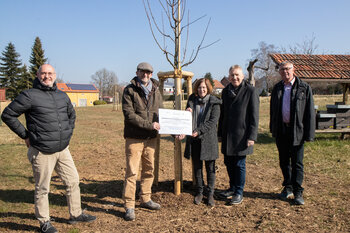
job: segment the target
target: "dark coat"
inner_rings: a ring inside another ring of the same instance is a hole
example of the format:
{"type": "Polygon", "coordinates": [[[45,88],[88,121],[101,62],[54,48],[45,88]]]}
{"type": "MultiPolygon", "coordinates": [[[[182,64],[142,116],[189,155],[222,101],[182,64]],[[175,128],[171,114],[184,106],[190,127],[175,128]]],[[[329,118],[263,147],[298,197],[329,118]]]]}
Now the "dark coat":
{"type": "Polygon", "coordinates": [[[42,86],[38,79],[34,79],[33,88],[22,92],[18,97],[5,108],[2,115],[2,120],[8,125],[10,129],[23,139],[29,138],[30,144],[41,152],[48,153],[53,153],[61,151],[66,148],[69,144],[73,131],[76,117],[74,109],[67,94],[57,89],[56,84],[52,87],[42,86]],[[25,114],[26,122],[26,129],[17,118],[24,113],[25,114]]]}
{"type": "Polygon", "coordinates": [[[155,79],[151,79],[152,83],[152,89],[147,99],[143,90],[140,84],[137,80],[137,76],[131,80],[131,82],[124,90],[122,101],[122,108],[124,116],[124,138],[131,138],[140,139],[155,138],[158,134],[157,130],[154,130],[152,124],[154,122],[159,122],[158,113],[158,109],[163,106],[162,99],[158,86],[160,85],[155,79]]]}
{"type": "MultiPolygon", "coordinates": [[[[292,88],[291,95],[290,123],[292,127],[293,136],[292,134],[293,142],[294,146],[300,145],[306,141],[313,141],[315,134],[315,113],[313,97],[311,87],[306,83],[295,77],[295,81],[292,88]]],[[[283,99],[284,85],[283,80],[274,86],[271,96],[270,107],[270,131],[273,137],[277,137],[281,135],[283,122],[282,119],[282,107],[283,99]]]]}
{"type": "MultiPolygon", "coordinates": [[[[204,110],[204,120],[202,124],[198,127],[192,130],[198,132],[198,137],[197,135],[196,140],[200,140],[201,143],[200,160],[216,160],[218,157],[218,149],[217,128],[217,124],[220,114],[220,108],[221,100],[216,97],[211,95],[206,106],[204,110]]],[[[190,159],[191,151],[191,147],[192,139],[191,135],[186,137],[185,157],[190,159]]],[[[189,106],[192,110],[195,108],[195,98],[197,98],[193,93],[188,100],[186,110],[189,106]]],[[[194,113],[194,111],[191,112],[194,113]]]]}
{"type": "Polygon", "coordinates": [[[259,97],[254,87],[243,81],[237,95],[233,98],[229,93],[228,85],[222,90],[222,97],[223,103],[221,109],[221,113],[219,123],[219,127],[218,136],[222,138],[221,152],[225,155],[232,156],[241,156],[251,154],[253,153],[253,146],[247,147],[247,141],[250,140],[257,141],[259,114],[259,97]]]}

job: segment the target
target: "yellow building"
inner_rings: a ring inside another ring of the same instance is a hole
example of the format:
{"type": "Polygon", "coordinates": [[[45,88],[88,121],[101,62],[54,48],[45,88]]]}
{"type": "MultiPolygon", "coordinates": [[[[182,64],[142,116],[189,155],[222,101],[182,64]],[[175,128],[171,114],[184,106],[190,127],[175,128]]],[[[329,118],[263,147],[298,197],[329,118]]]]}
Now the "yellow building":
{"type": "Polygon", "coordinates": [[[66,93],[69,97],[74,107],[91,106],[93,106],[93,102],[96,100],[99,100],[99,91],[94,84],[73,84],[57,83],[57,88],[62,91],[66,93]]]}

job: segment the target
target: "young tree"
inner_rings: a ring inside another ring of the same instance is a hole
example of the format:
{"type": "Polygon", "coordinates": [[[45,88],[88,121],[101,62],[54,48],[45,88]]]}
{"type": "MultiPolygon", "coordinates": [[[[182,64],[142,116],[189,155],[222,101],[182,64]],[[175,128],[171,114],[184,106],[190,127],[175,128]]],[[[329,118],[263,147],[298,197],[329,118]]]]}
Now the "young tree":
{"type": "Polygon", "coordinates": [[[7,98],[11,99],[11,100],[15,98],[17,95],[17,88],[19,77],[21,72],[21,68],[22,64],[20,58],[19,60],[20,55],[16,52],[15,47],[11,42],[10,42],[2,53],[2,55],[0,58],[1,62],[0,63],[0,83],[1,87],[7,88],[6,95],[7,93],[7,98]]]}
{"type": "Polygon", "coordinates": [[[102,99],[104,95],[112,95],[114,91],[114,85],[116,85],[118,81],[117,75],[112,71],[108,71],[108,70],[104,68],[99,70],[92,76],[91,75],[92,83],[96,85],[100,92],[100,99],[102,99]]]}
{"type": "Polygon", "coordinates": [[[32,82],[35,78],[38,70],[40,66],[44,64],[47,60],[48,59],[44,57],[44,50],[42,49],[42,45],[41,41],[39,37],[36,37],[35,40],[32,50],[31,56],[29,62],[30,60],[31,65],[30,66],[30,72],[32,80],[32,82]]]}
{"type": "Polygon", "coordinates": [[[185,0],[170,0],[158,1],[162,9],[168,24],[169,28],[167,29],[164,27],[163,14],[161,22],[162,27],[160,26],[160,22],[158,22],[153,13],[149,0],[143,0],[145,10],[149,23],[152,35],[156,43],[165,56],[170,65],[175,69],[181,70],[181,68],[189,65],[194,62],[198,55],[200,50],[206,48],[215,43],[219,41],[218,40],[207,45],[203,44],[210,22],[210,18],[206,27],[201,40],[196,48],[192,50],[191,54],[187,60],[186,58],[187,48],[189,37],[189,28],[192,24],[205,17],[205,15],[198,18],[190,22],[190,16],[187,12],[187,22],[185,22],[186,2],[185,0]],[[184,49],[181,56],[180,49],[180,42],[182,33],[186,38],[184,45],[184,49]],[[163,44],[157,37],[156,33],[163,39],[163,44]],[[173,47],[175,49],[172,51],[169,49],[173,47]],[[168,43],[173,44],[172,46],[168,46],[168,43]]]}

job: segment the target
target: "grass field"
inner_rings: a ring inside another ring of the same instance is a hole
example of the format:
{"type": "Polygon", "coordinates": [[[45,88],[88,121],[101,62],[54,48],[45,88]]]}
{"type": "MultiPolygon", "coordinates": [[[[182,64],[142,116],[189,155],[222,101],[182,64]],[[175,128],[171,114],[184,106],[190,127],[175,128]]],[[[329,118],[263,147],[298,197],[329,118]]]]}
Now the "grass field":
{"type": "MultiPolygon", "coordinates": [[[[57,175],[53,173],[50,198],[50,214],[57,220],[54,224],[60,232],[206,232],[210,231],[219,232],[350,232],[350,140],[340,140],[340,134],[318,134],[314,142],[306,143],[304,163],[305,170],[304,189],[305,205],[300,207],[278,199],[277,195],[281,190],[282,175],[279,169],[277,151],[274,140],[268,130],[269,112],[269,97],[262,97],[260,101],[260,114],[259,135],[254,154],[247,158],[247,177],[243,203],[239,206],[229,207],[225,205],[225,201],[217,200],[215,208],[209,208],[205,204],[197,206],[192,204],[194,191],[191,185],[191,162],[183,159],[183,168],[184,187],[182,195],[174,196],[172,181],[174,177],[173,160],[173,142],[170,136],[161,136],[160,159],[160,183],[154,190],[153,198],[162,204],[162,209],[157,212],[136,208],[136,222],[126,222],[122,219],[124,212],[121,196],[125,166],[123,128],[123,116],[121,111],[112,111],[112,105],[81,108],[76,108],[77,116],[76,126],[70,148],[80,175],[83,207],[90,213],[95,215],[99,218],[93,223],[72,226],[67,224],[68,214],[63,186],[57,175]]],[[[36,232],[38,224],[34,216],[33,193],[34,186],[31,168],[26,156],[26,148],[22,140],[10,131],[6,126],[2,124],[0,131],[0,232],[36,232]]],[[[222,156],[217,161],[217,175],[216,190],[227,189],[228,180],[222,156]]],[[[341,100],[342,96],[315,96],[315,102],[322,110],[327,105],[341,100]]],[[[165,105],[172,106],[172,102],[165,105]]]]}

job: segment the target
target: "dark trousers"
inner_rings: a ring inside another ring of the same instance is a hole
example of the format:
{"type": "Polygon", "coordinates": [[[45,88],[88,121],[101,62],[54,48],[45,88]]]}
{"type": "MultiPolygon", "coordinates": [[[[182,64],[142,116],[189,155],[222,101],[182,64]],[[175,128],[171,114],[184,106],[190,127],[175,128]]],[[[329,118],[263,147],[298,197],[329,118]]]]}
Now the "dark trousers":
{"type": "Polygon", "coordinates": [[[230,190],[234,191],[236,193],[234,194],[243,195],[243,191],[245,183],[246,173],[246,156],[232,156],[224,155],[224,162],[226,166],[229,178],[230,186],[230,190]]]}
{"type": "MultiPolygon", "coordinates": [[[[197,194],[203,194],[204,183],[203,176],[203,160],[200,160],[201,143],[200,141],[196,141],[192,143],[192,160],[194,168],[195,176],[197,187],[197,194]]],[[[208,192],[209,196],[214,194],[215,184],[216,175],[215,174],[215,160],[207,160],[209,161],[204,161],[207,175],[208,192]]]]}
{"type": "Polygon", "coordinates": [[[276,139],[276,143],[279,153],[280,168],[281,168],[284,180],[282,184],[287,189],[295,194],[299,193],[303,191],[302,185],[304,173],[303,175],[303,166],[304,148],[304,144],[299,145],[295,146],[292,143],[291,132],[287,129],[286,133],[277,137],[276,139]]]}

